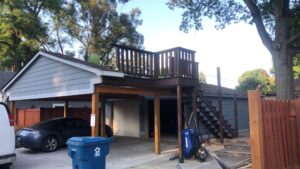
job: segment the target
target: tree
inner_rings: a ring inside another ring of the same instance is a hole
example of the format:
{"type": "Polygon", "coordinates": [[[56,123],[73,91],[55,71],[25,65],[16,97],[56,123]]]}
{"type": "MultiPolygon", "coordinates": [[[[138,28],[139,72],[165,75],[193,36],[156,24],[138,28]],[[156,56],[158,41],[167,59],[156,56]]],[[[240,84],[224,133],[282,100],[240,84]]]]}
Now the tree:
{"type": "Polygon", "coordinates": [[[62,0],[55,0],[51,1],[37,0],[0,0],[0,69],[3,69],[15,71],[19,70],[22,66],[22,65],[27,63],[30,58],[38,51],[40,47],[47,43],[47,25],[43,23],[41,19],[43,11],[53,12],[57,10],[62,6],[63,2],[62,0]]]}
{"type": "Polygon", "coordinates": [[[293,64],[294,66],[293,65],[294,76],[295,80],[296,78],[300,78],[300,54],[296,55],[293,59],[293,64]]]}
{"type": "Polygon", "coordinates": [[[191,28],[202,29],[202,20],[205,16],[216,21],[216,28],[223,28],[229,24],[245,21],[251,24],[254,23],[258,33],[264,45],[268,50],[272,56],[273,63],[276,80],[276,93],[278,98],[288,99],[293,97],[293,81],[292,60],[294,56],[300,52],[300,0],[230,0],[226,1],[218,0],[210,1],[212,0],[170,0],[168,3],[169,8],[174,9],[175,7],[184,9],[184,13],[182,15],[182,22],[180,26],[180,30],[187,31],[191,28]]]}
{"type": "MultiPolygon", "coordinates": [[[[142,20],[139,19],[141,12],[138,8],[134,9],[128,14],[123,13],[119,14],[116,10],[117,6],[117,2],[114,0],[99,1],[95,0],[91,0],[87,1],[83,0],[77,0],[68,11],[71,17],[67,18],[67,29],[69,34],[78,41],[82,44],[81,52],[84,56],[85,60],[95,62],[95,61],[102,65],[106,65],[110,63],[110,59],[108,54],[110,53],[114,44],[119,44],[134,47],[141,48],[143,44],[143,37],[140,33],[136,31],[136,28],[142,24],[142,20]]],[[[118,1],[123,3],[127,1],[118,1]]]]}
{"type": "Polygon", "coordinates": [[[207,83],[205,74],[204,73],[200,71],[199,74],[199,82],[202,83],[207,83]]]}
{"type": "MultiPolygon", "coordinates": [[[[95,57],[97,58],[88,60],[98,60],[97,64],[106,64],[110,61],[108,58],[108,54],[111,50],[114,43],[124,44],[129,46],[141,48],[143,44],[143,36],[135,30],[142,22],[139,18],[141,11],[134,8],[130,14],[119,14],[116,10],[117,4],[117,0],[91,0],[87,1],[83,0],[76,0],[72,1],[66,0],[53,0],[49,1],[41,0],[0,0],[0,70],[8,70],[17,71],[21,69],[37,51],[42,49],[47,51],[58,52],[63,54],[74,55],[78,50],[73,47],[79,41],[82,45],[81,55],[95,57]]],[[[119,0],[120,3],[125,3],[129,0],[119,0]]]]}
{"type": "Polygon", "coordinates": [[[266,70],[260,69],[255,69],[253,70],[244,72],[239,78],[238,80],[239,86],[238,84],[237,89],[242,91],[246,93],[249,90],[253,90],[260,86],[263,93],[265,94],[269,94],[274,92],[275,90],[275,85],[274,78],[269,75],[266,70]]]}

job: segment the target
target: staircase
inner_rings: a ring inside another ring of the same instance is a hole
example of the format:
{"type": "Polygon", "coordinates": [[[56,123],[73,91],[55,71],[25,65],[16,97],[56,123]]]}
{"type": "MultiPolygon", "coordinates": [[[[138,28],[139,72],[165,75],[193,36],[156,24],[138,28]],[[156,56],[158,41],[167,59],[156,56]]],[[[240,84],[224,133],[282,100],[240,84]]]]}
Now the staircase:
{"type": "MultiPolygon", "coordinates": [[[[203,96],[203,91],[199,88],[198,87],[197,96],[197,101],[196,106],[197,104],[197,110],[198,120],[214,137],[219,138],[221,138],[220,137],[219,114],[216,107],[209,101],[203,96]]],[[[224,121],[223,134],[224,138],[233,138],[234,134],[234,131],[232,127],[228,122],[228,121],[224,119],[224,115],[223,117],[224,121]]],[[[192,98],[190,95],[189,97],[185,97],[183,100],[184,105],[187,106],[187,110],[188,112],[192,112],[192,98]]]]}

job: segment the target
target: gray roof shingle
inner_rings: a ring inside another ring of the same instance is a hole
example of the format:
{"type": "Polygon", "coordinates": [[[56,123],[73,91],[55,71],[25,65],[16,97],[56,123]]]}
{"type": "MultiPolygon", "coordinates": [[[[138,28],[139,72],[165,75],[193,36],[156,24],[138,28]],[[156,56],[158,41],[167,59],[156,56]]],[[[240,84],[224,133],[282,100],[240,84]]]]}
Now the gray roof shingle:
{"type": "MultiPolygon", "coordinates": [[[[8,82],[15,74],[15,72],[1,71],[0,72],[0,88],[1,89],[3,88],[6,83],[8,83],[8,82]]],[[[0,90],[0,92],[2,91],[0,90]]]]}

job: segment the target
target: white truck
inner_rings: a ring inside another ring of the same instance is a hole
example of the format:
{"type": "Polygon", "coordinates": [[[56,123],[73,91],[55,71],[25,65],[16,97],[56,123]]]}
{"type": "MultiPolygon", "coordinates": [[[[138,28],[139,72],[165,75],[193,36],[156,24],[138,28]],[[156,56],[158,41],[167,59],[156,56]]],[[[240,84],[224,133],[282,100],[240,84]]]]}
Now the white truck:
{"type": "Polygon", "coordinates": [[[0,167],[7,168],[16,160],[15,147],[15,133],[12,114],[9,113],[9,109],[8,108],[5,104],[0,102],[0,167]]]}

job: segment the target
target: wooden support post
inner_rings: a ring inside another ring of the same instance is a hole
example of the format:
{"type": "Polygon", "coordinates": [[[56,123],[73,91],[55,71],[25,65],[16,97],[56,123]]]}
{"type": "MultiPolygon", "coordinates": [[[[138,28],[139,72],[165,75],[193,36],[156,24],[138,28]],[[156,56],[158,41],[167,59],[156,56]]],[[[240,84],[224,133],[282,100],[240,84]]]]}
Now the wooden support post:
{"type": "Polygon", "coordinates": [[[155,132],[154,136],[155,138],[154,137],[155,143],[155,154],[158,155],[160,154],[160,97],[159,95],[155,95],[154,104],[154,128],[155,132]]]}
{"type": "Polygon", "coordinates": [[[105,137],[106,136],[105,129],[106,111],[105,113],[105,99],[104,97],[100,97],[101,108],[100,119],[100,133],[102,137],[105,137]]]}
{"type": "Polygon", "coordinates": [[[260,91],[258,90],[252,90],[248,91],[248,99],[249,111],[250,135],[251,153],[252,165],[253,169],[264,169],[264,157],[263,136],[263,130],[262,117],[261,104],[260,91]]]}
{"type": "Polygon", "coordinates": [[[94,136],[92,137],[99,136],[99,94],[97,93],[93,93],[92,96],[92,104],[91,111],[92,109],[91,120],[91,124],[93,120],[95,122],[94,124],[91,128],[91,135],[94,136]]]}
{"type": "Polygon", "coordinates": [[[109,123],[112,130],[113,132],[114,130],[113,129],[114,115],[114,103],[115,102],[111,101],[110,108],[111,108],[110,115],[110,122],[109,123]]]}
{"type": "Polygon", "coordinates": [[[224,132],[223,130],[224,126],[224,122],[222,110],[222,93],[221,78],[220,67],[217,67],[217,73],[218,89],[218,115],[219,113],[218,117],[219,121],[220,139],[220,142],[223,143],[224,143],[224,132]]]}
{"type": "Polygon", "coordinates": [[[68,114],[68,109],[69,105],[68,107],[68,101],[64,101],[64,118],[67,118],[68,114]]]}
{"type": "Polygon", "coordinates": [[[183,163],[184,161],[183,155],[182,142],[182,95],[181,86],[177,86],[177,112],[178,128],[178,139],[179,155],[179,163],[183,163]]]}
{"type": "Polygon", "coordinates": [[[238,96],[234,95],[233,100],[234,114],[234,123],[235,129],[234,127],[235,134],[234,132],[235,137],[238,137],[239,132],[238,123],[238,116],[237,101],[237,97],[238,96]]]}

